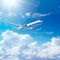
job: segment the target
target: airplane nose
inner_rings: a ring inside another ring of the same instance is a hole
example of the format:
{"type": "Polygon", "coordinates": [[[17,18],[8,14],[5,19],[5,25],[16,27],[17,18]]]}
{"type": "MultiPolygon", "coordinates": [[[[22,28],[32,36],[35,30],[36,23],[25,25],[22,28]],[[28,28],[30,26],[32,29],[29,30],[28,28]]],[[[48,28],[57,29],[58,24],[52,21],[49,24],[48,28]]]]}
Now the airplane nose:
{"type": "Polygon", "coordinates": [[[38,22],[44,22],[42,20],[38,20],[38,22]]]}
{"type": "Polygon", "coordinates": [[[43,22],[41,19],[40,22],[43,22]]]}

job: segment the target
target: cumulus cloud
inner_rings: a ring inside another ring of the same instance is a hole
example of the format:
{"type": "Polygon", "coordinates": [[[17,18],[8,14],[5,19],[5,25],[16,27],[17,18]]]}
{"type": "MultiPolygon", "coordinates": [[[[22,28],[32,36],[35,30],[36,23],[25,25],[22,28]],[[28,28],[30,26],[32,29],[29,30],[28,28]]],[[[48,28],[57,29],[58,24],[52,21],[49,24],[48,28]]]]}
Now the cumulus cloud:
{"type": "MultiPolygon", "coordinates": [[[[58,58],[58,56],[60,56],[60,50],[59,52],[60,48],[60,44],[59,46],[60,42],[60,37],[53,37],[51,40],[51,42],[44,43],[42,47],[42,50],[41,50],[39,55],[42,54],[41,57],[45,56],[44,57],[46,58],[48,57],[51,58],[58,58]]],[[[60,58],[60,57],[59,57],[59,58],[60,58]]]]}
{"type": "Polygon", "coordinates": [[[51,38],[51,41],[43,44],[40,46],[38,45],[36,41],[34,41],[32,37],[28,34],[19,34],[15,32],[8,30],[2,33],[2,35],[3,38],[0,42],[0,60],[54,60],[52,59],[59,60],[60,58],[60,37],[55,37],[51,38]]]}

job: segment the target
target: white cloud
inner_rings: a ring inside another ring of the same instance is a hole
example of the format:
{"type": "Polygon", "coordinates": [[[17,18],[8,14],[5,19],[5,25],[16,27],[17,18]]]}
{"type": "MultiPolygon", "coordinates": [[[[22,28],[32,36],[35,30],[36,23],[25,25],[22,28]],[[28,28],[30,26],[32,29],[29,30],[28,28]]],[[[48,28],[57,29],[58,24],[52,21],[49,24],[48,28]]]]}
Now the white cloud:
{"type": "Polygon", "coordinates": [[[43,58],[43,56],[47,58],[47,57],[52,58],[58,58],[56,57],[60,56],[60,44],[59,46],[60,42],[60,37],[53,37],[51,40],[51,42],[44,43],[43,46],[43,50],[40,51],[42,55],[43,58]]]}
{"type": "Polygon", "coordinates": [[[12,17],[13,16],[17,16],[17,13],[12,12],[8,12],[7,15],[8,16],[12,17]]]}
{"type": "Polygon", "coordinates": [[[46,34],[54,34],[54,32],[46,32],[46,34]]]}
{"type": "Polygon", "coordinates": [[[50,42],[45,43],[40,46],[39,47],[36,41],[33,41],[33,39],[30,35],[26,34],[19,34],[9,30],[5,31],[2,35],[3,39],[4,40],[0,41],[0,60],[43,60],[41,59],[46,60],[53,60],[54,59],[59,60],[60,58],[60,37],[53,37],[50,42]]]}
{"type": "Polygon", "coordinates": [[[30,17],[34,18],[39,17],[44,17],[50,15],[52,12],[44,14],[45,13],[38,13],[26,12],[25,15],[25,17],[30,17]]]}
{"type": "Polygon", "coordinates": [[[14,47],[20,45],[27,43],[28,44],[31,40],[32,38],[27,34],[23,35],[21,34],[15,33],[12,31],[7,30],[7,31],[2,34],[3,40],[2,39],[1,43],[5,44],[9,47],[14,47]],[[28,40],[28,38],[29,38],[29,39],[28,40]],[[29,40],[30,40],[30,41],[29,42],[29,40]],[[20,44],[20,43],[21,43],[22,44],[20,44]]]}
{"type": "Polygon", "coordinates": [[[14,17],[21,16],[19,17],[24,19],[30,17],[32,18],[43,17],[47,16],[51,14],[51,12],[49,13],[43,14],[45,13],[41,14],[43,13],[38,13],[26,12],[24,14],[19,12],[19,13],[11,11],[12,12],[3,13],[5,12],[0,12],[0,19],[3,15],[9,17],[14,17]]]}
{"type": "Polygon", "coordinates": [[[51,14],[51,12],[46,14],[38,13],[34,13],[33,12],[32,17],[43,17],[47,16],[51,14]]]}
{"type": "Polygon", "coordinates": [[[30,15],[31,17],[31,13],[29,12],[25,13],[25,15],[29,17],[30,15]]]}

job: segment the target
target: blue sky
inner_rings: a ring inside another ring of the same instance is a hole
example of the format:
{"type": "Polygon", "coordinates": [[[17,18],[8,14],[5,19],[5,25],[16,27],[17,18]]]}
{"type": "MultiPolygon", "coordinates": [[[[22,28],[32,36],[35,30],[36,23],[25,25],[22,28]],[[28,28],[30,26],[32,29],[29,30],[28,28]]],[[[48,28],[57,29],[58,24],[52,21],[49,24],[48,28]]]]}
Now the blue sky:
{"type": "Polygon", "coordinates": [[[21,0],[23,1],[19,0],[18,0],[14,2],[14,0],[12,2],[7,0],[4,2],[4,0],[1,1],[1,0],[0,1],[0,39],[2,42],[5,38],[4,37],[5,35],[4,34],[8,33],[8,34],[10,37],[9,32],[11,33],[11,30],[13,34],[10,35],[16,36],[14,34],[14,33],[23,34],[21,35],[27,34],[33,38],[33,41],[35,41],[39,44],[37,45],[41,45],[45,43],[48,44],[47,42],[49,42],[49,44],[53,44],[54,43],[50,43],[54,40],[53,38],[55,37],[55,40],[60,40],[59,36],[60,38],[60,1],[58,0],[21,0]],[[41,30],[31,31],[33,30],[18,30],[14,28],[16,27],[10,24],[7,23],[10,22],[18,24],[23,24],[24,25],[30,23],[34,21],[36,21],[37,20],[41,20],[44,22],[40,25],[34,27],[41,28],[41,30]]]}
{"type": "MultiPolygon", "coordinates": [[[[21,2],[20,0],[19,2],[17,6],[18,7],[11,7],[10,11],[9,8],[9,7],[3,5],[3,3],[1,4],[0,11],[0,21],[1,19],[0,26],[0,31],[2,32],[9,29],[15,31],[19,33],[21,32],[22,33],[27,33],[33,36],[34,38],[35,36],[37,40],[38,38],[36,37],[41,36],[44,38],[42,38],[42,43],[44,39],[45,36],[47,38],[51,38],[49,37],[54,36],[60,35],[60,29],[59,28],[60,24],[59,26],[60,20],[59,22],[60,18],[59,19],[60,11],[60,7],[59,9],[60,3],[59,5],[60,1],[59,0],[55,1],[57,0],[50,1],[52,0],[47,1],[49,0],[46,1],[42,0],[34,1],[36,0],[29,1],[31,0],[28,0],[24,1],[21,2]],[[42,28],[41,29],[40,31],[35,31],[25,30],[27,31],[19,30],[19,31],[14,29],[12,26],[12,25],[6,23],[6,22],[10,22],[22,24],[26,24],[37,20],[41,20],[44,22],[42,24],[37,26],[38,28],[42,28]],[[48,34],[45,32],[54,32],[52,34],[48,34]],[[41,16],[41,14],[48,14],[45,16],[41,16]],[[9,16],[7,15],[12,14],[9,16]]],[[[40,41],[40,38],[39,39],[40,41]]]]}

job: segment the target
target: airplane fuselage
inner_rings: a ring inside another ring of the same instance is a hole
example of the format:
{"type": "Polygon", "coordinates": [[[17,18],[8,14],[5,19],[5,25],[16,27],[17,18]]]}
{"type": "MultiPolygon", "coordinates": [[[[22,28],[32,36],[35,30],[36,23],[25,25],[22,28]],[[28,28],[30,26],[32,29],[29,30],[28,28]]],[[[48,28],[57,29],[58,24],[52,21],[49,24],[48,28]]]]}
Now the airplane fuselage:
{"type": "Polygon", "coordinates": [[[33,29],[31,27],[39,24],[44,21],[38,20],[37,21],[30,23],[29,24],[18,27],[18,29],[33,29]]]}

